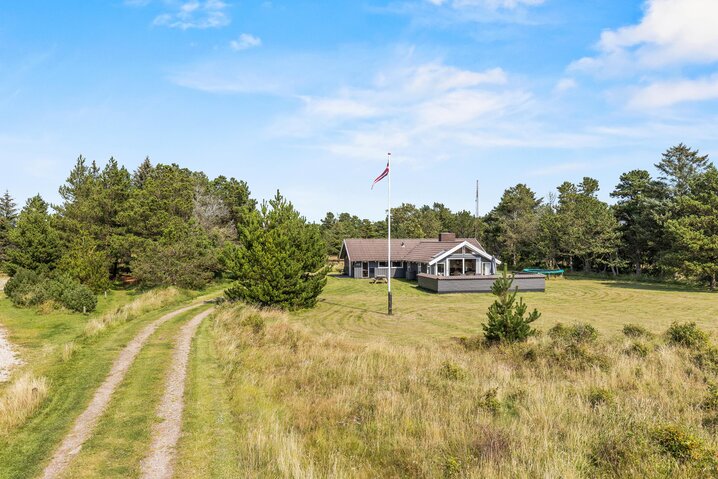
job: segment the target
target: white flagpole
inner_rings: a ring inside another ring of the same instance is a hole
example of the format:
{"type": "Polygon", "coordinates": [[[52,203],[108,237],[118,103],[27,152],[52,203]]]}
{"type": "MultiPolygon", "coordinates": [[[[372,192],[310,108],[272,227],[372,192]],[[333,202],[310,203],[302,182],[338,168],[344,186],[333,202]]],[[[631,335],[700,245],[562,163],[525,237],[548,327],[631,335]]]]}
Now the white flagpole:
{"type": "Polygon", "coordinates": [[[391,168],[390,164],[391,158],[391,153],[388,153],[388,163],[387,163],[389,171],[388,176],[388,259],[387,268],[388,272],[387,276],[388,290],[388,315],[392,315],[392,300],[391,281],[392,273],[391,250],[391,168]]]}

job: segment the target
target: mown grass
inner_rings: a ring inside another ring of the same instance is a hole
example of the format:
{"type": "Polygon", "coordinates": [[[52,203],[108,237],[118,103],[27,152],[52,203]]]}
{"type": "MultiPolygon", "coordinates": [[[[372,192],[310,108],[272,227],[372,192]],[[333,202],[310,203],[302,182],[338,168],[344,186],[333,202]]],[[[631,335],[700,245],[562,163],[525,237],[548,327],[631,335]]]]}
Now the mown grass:
{"type": "MultiPolygon", "coordinates": [[[[38,474],[56,446],[88,403],[97,387],[101,384],[121,349],[148,323],[192,298],[197,298],[198,293],[178,296],[174,303],[158,310],[144,313],[92,337],[85,336],[85,328],[89,321],[137,299],[138,295],[124,291],[113,291],[106,298],[101,295],[97,313],[88,316],[58,311],[45,315],[35,310],[16,308],[0,293],[0,322],[8,329],[10,341],[17,346],[24,365],[16,370],[10,382],[0,386],[0,397],[7,397],[14,383],[27,373],[47,383],[47,396],[24,418],[0,435],[0,478],[32,477],[38,474]]],[[[203,294],[208,296],[219,294],[219,286],[203,294]]]]}
{"type": "Polygon", "coordinates": [[[140,463],[149,451],[152,426],[157,421],[156,410],[165,389],[165,380],[170,366],[177,335],[182,325],[191,318],[200,313],[203,309],[198,308],[179,315],[161,326],[149,340],[136,359],[123,382],[115,393],[107,410],[100,420],[94,433],[71,464],[64,476],[68,478],[115,478],[138,477],[140,470],[140,463]]]}
{"type": "MultiPolygon", "coordinates": [[[[413,282],[393,281],[394,299],[394,316],[386,316],[386,285],[371,284],[367,281],[341,278],[330,278],[317,307],[292,315],[316,333],[332,332],[360,340],[374,341],[378,336],[397,343],[416,344],[436,340],[448,341],[451,337],[475,334],[481,331],[480,324],[485,318],[485,312],[493,300],[491,294],[464,294],[436,295],[419,290],[413,282]]],[[[694,321],[706,331],[718,333],[716,318],[718,295],[688,287],[650,283],[588,279],[576,277],[546,281],[546,293],[527,293],[523,295],[530,308],[538,308],[543,314],[535,326],[545,331],[557,322],[569,323],[579,321],[592,323],[604,336],[619,333],[625,323],[638,323],[654,332],[664,331],[673,321],[694,321]]]]}
{"type": "Polygon", "coordinates": [[[712,331],[716,295],[660,285],[632,288],[603,281],[572,279],[552,281],[546,294],[525,295],[530,307],[537,307],[545,313],[538,327],[546,331],[560,321],[565,325],[517,346],[488,347],[475,340],[491,297],[480,295],[436,296],[417,291],[408,283],[398,282],[395,299],[398,314],[391,318],[381,313],[385,299],[385,288],[344,279],[331,279],[321,302],[316,309],[290,314],[257,311],[247,307],[225,307],[213,320],[212,331],[238,436],[236,458],[242,477],[352,477],[478,477],[587,477],[718,477],[718,350],[708,343],[675,341],[676,333],[664,334],[673,321],[691,320],[712,331]],[[591,323],[599,333],[597,339],[589,327],[571,328],[577,322],[591,323]]]}

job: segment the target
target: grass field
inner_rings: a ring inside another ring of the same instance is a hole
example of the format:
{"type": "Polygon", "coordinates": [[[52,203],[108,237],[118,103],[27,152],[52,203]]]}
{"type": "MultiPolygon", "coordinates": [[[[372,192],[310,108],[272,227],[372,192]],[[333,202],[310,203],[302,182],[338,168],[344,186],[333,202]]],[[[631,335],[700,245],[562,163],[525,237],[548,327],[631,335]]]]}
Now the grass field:
{"type": "Polygon", "coordinates": [[[395,317],[384,314],[386,288],[363,281],[331,278],[317,308],[290,314],[257,311],[246,307],[226,307],[215,317],[212,330],[238,437],[234,460],[244,477],[330,478],[415,477],[527,478],[718,477],[718,388],[718,349],[705,345],[682,347],[669,344],[663,334],[672,321],[696,321],[703,329],[715,331],[716,295],[679,287],[570,278],[549,282],[546,293],[525,294],[526,301],[544,313],[538,327],[545,332],[556,323],[592,323],[600,333],[596,339],[575,327],[563,335],[544,334],[517,346],[489,347],[476,343],[461,344],[452,338],[478,335],[491,295],[433,295],[419,291],[409,282],[395,282],[395,317]],[[630,338],[621,333],[625,323],[638,323],[647,329],[630,338]]]}
{"type": "MultiPolygon", "coordinates": [[[[386,316],[386,285],[371,284],[367,281],[342,278],[330,278],[317,308],[291,315],[317,333],[330,332],[346,335],[354,339],[375,340],[381,338],[397,343],[421,343],[428,340],[446,341],[453,337],[479,333],[488,307],[494,299],[490,294],[462,294],[438,295],[419,290],[414,282],[396,281],[392,283],[394,298],[394,316],[386,316]]],[[[653,332],[663,332],[673,321],[694,321],[707,331],[718,332],[718,295],[682,286],[576,278],[547,280],[546,293],[526,293],[522,295],[530,308],[538,308],[543,315],[536,324],[539,329],[546,329],[557,323],[589,322],[605,335],[619,333],[623,325],[630,322],[641,324],[653,332]]]]}

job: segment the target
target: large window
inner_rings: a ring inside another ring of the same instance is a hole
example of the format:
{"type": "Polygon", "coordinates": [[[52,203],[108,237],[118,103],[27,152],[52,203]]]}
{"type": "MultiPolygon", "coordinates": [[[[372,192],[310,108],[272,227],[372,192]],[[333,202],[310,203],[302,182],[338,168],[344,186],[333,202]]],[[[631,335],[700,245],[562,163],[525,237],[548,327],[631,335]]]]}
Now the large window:
{"type": "Polygon", "coordinates": [[[463,274],[463,260],[459,259],[453,259],[449,260],[449,272],[450,276],[459,276],[463,274]]]}
{"type": "Polygon", "coordinates": [[[392,267],[395,268],[401,268],[403,267],[403,263],[400,261],[392,261],[392,267]]]}
{"type": "Polygon", "coordinates": [[[476,261],[472,259],[466,259],[465,262],[465,267],[464,274],[467,275],[476,275],[476,261]]]}
{"type": "Polygon", "coordinates": [[[378,267],[387,267],[387,262],[385,261],[382,261],[378,262],[378,267]]]}
{"type": "Polygon", "coordinates": [[[445,263],[441,262],[443,263],[439,263],[435,266],[437,266],[437,275],[442,276],[446,275],[445,274],[445,263]]]}

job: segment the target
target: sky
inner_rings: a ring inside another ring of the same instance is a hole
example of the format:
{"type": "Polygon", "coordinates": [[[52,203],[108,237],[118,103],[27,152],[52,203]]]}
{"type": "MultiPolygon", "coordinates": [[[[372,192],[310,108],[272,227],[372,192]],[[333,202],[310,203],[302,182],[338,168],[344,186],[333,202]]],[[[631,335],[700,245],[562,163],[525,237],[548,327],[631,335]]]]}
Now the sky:
{"type": "Polygon", "coordinates": [[[480,213],[490,211],[506,188],[524,182],[543,198],[564,181],[578,181],[586,175],[599,180],[605,201],[622,173],[637,168],[652,171],[662,152],[681,141],[714,158],[718,157],[718,6],[717,0],[361,0],[343,1],[164,0],[28,1],[0,3],[0,190],[8,190],[20,203],[37,192],[52,203],[59,201],[58,191],[79,154],[103,164],[112,156],[132,170],[147,156],[155,163],[174,163],[215,176],[233,176],[248,182],[254,198],[269,198],[279,189],[310,220],[320,220],[327,211],[346,211],[376,220],[385,215],[386,186],[369,190],[373,179],[384,169],[387,151],[392,153],[392,202],[422,205],[440,202],[455,210],[474,210],[475,182],[480,181],[480,213]]]}

